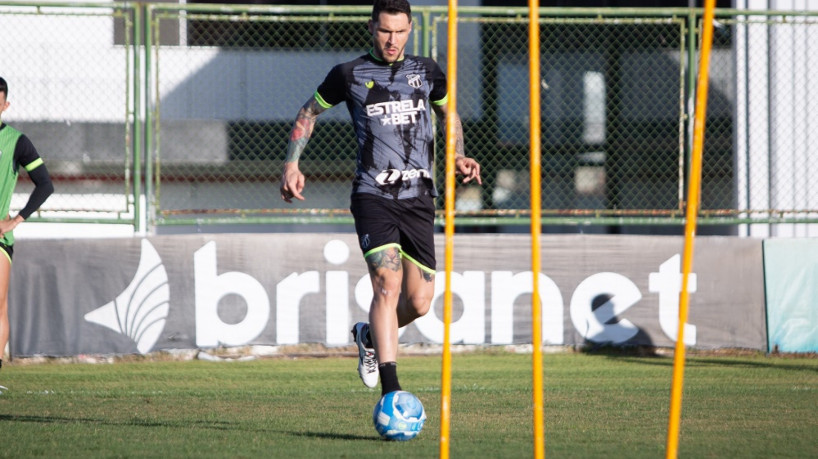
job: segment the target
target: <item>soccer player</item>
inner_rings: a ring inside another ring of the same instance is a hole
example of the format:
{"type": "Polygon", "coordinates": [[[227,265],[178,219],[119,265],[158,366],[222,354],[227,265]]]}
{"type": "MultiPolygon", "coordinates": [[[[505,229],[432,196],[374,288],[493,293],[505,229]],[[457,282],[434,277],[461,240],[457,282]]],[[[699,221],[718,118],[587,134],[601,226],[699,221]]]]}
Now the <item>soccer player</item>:
{"type": "MultiPolygon", "coordinates": [[[[0,221],[0,369],[2,369],[2,358],[9,339],[8,296],[14,241],[13,230],[39,208],[54,191],[50,176],[37,151],[29,139],[22,133],[0,121],[0,216],[4,216],[0,221]],[[8,215],[13,192],[16,184],[20,167],[25,169],[35,186],[24,208],[14,217],[8,215]]],[[[5,79],[0,78],[0,118],[10,104],[8,100],[8,86],[5,79]]]]}
{"type": "MultiPolygon", "coordinates": [[[[282,199],[290,203],[293,199],[304,200],[305,177],[299,170],[298,161],[311,135],[319,114],[344,101],[352,118],[358,146],[355,177],[352,184],[351,209],[361,249],[372,281],[373,297],[369,313],[369,323],[359,323],[351,330],[359,351],[358,373],[367,387],[376,388],[380,376],[382,394],[402,389],[397,376],[398,329],[409,324],[429,311],[433,296],[436,264],[434,247],[435,187],[433,180],[434,133],[432,127],[431,109],[445,125],[447,112],[447,92],[446,77],[436,62],[428,58],[404,54],[412,28],[411,6],[407,0],[375,0],[368,27],[373,45],[367,54],[334,67],[299,111],[290,136],[280,188],[282,199]]],[[[482,185],[479,163],[464,154],[462,125],[455,113],[456,169],[466,183],[473,180],[482,185]]]]}

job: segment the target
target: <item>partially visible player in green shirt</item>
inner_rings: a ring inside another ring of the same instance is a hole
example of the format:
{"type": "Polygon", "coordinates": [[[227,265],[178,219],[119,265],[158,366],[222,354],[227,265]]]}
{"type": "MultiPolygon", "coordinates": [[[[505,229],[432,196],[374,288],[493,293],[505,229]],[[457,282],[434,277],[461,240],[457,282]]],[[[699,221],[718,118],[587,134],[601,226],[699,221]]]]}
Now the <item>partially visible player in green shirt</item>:
{"type": "MultiPolygon", "coordinates": [[[[50,176],[41,158],[31,142],[24,134],[2,122],[2,115],[9,107],[7,81],[0,77],[0,217],[0,253],[0,369],[2,369],[2,360],[9,338],[8,297],[14,239],[13,230],[38,209],[53,192],[53,187],[50,176]],[[12,217],[9,213],[12,196],[18,177],[20,168],[25,169],[35,186],[25,206],[16,216],[12,217]]],[[[6,390],[1,385],[0,390],[6,390]]]]}

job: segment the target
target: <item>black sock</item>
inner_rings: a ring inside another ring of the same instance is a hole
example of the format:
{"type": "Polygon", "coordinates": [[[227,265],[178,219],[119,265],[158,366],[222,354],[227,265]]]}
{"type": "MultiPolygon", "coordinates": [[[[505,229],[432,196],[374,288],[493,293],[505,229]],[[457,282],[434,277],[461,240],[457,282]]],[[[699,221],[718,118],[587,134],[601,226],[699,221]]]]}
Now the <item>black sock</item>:
{"type": "Polygon", "coordinates": [[[382,396],[390,392],[402,390],[398,380],[396,368],[396,362],[387,362],[378,364],[382,389],[382,396]]]}
{"type": "Polygon", "coordinates": [[[2,367],[2,359],[0,359],[0,370],[2,367]]]}

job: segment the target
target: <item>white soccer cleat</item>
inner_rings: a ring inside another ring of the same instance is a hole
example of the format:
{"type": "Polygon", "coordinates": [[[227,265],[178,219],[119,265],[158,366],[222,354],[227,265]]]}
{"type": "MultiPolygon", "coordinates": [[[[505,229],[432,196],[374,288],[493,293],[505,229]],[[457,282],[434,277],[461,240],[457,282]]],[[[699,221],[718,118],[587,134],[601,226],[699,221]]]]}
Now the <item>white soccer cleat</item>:
{"type": "Polygon", "coordinates": [[[358,373],[365,386],[373,389],[377,386],[379,378],[378,367],[378,363],[373,350],[366,347],[363,341],[368,331],[369,325],[363,322],[355,323],[352,333],[358,348],[359,354],[358,373]]]}

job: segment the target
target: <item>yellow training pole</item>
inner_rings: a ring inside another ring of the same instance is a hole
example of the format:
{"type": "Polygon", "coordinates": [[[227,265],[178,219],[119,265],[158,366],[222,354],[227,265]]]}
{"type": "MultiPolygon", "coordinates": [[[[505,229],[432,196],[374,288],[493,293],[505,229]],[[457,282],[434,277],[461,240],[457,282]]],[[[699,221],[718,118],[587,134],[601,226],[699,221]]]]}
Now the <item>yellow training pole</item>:
{"type": "Polygon", "coordinates": [[[439,455],[441,459],[449,459],[451,407],[451,368],[450,329],[452,317],[452,306],[453,302],[451,284],[453,265],[454,206],[455,200],[455,170],[456,138],[455,129],[457,74],[457,1],[449,0],[448,19],[448,72],[447,89],[448,95],[446,125],[446,160],[445,183],[445,270],[444,310],[443,314],[444,330],[442,363],[440,421],[440,436],[439,455]]]}
{"type": "Polygon", "coordinates": [[[530,57],[529,61],[530,79],[530,148],[531,240],[533,285],[532,296],[532,340],[533,348],[532,367],[534,457],[540,459],[545,457],[542,350],[542,316],[538,278],[541,268],[540,234],[541,230],[541,131],[540,102],[540,47],[539,0],[529,0],[529,43],[530,57]]]}
{"type": "Polygon", "coordinates": [[[679,307],[679,322],[675,350],[667,442],[666,459],[675,459],[678,455],[678,446],[685,359],[684,330],[688,318],[689,298],[689,277],[692,271],[694,242],[700,198],[700,188],[708,90],[709,66],[712,42],[715,0],[706,0],[705,5],[696,98],[693,144],[690,172],[688,183],[684,250],[682,264],[682,277],[679,307]]]}

